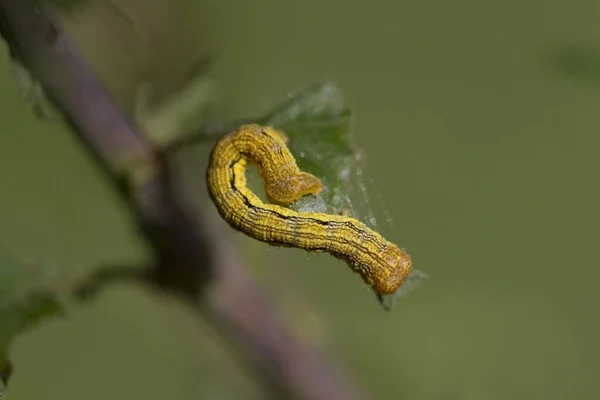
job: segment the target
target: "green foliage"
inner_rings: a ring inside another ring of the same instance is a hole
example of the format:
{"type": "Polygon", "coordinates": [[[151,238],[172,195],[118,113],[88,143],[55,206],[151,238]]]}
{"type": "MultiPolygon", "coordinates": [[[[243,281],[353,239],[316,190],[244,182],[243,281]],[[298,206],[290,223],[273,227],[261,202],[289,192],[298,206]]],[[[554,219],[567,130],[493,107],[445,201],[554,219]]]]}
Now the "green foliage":
{"type": "Polygon", "coordinates": [[[198,130],[203,122],[203,112],[211,102],[214,88],[214,82],[204,74],[204,68],[208,61],[198,66],[198,71],[190,77],[185,86],[173,95],[157,104],[153,104],[152,88],[147,84],[142,84],[137,93],[134,115],[135,120],[145,134],[152,142],[161,147],[166,147],[180,140],[185,140],[185,135],[198,130]]]}
{"type": "Polygon", "coordinates": [[[11,374],[13,368],[8,356],[10,345],[16,336],[28,328],[37,324],[46,317],[57,315],[62,312],[62,308],[55,293],[51,290],[38,286],[40,275],[32,269],[21,265],[12,260],[4,253],[0,251],[0,387],[5,386],[11,374]]]}
{"type": "Polygon", "coordinates": [[[175,149],[198,140],[206,140],[230,131],[245,123],[256,123],[273,126],[284,130],[289,139],[289,146],[302,170],[313,174],[323,181],[324,191],[316,198],[308,196],[297,201],[290,207],[300,211],[313,211],[334,214],[346,213],[351,214],[355,213],[355,203],[364,200],[365,193],[360,155],[351,147],[350,138],[351,112],[343,97],[339,88],[330,81],[314,85],[288,99],[264,116],[222,125],[214,129],[201,129],[203,112],[210,102],[211,82],[204,74],[204,70],[200,69],[184,88],[169,98],[151,107],[150,95],[146,88],[141,88],[137,100],[135,118],[149,139],[166,150],[175,149]],[[200,134],[196,133],[192,135],[188,132],[201,130],[200,134]]]}
{"type": "MultiPolygon", "coordinates": [[[[374,226],[375,219],[370,208],[367,186],[363,179],[365,165],[359,153],[352,146],[350,133],[351,121],[351,112],[344,100],[340,89],[330,81],[313,86],[289,99],[259,121],[260,124],[273,126],[285,131],[289,139],[289,145],[301,170],[312,173],[321,179],[325,188],[318,198],[307,196],[292,204],[291,208],[301,211],[305,210],[339,214],[343,212],[356,216],[368,225],[374,226]],[[364,212],[366,217],[357,216],[358,211],[364,212]]],[[[429,276],[422,271],[414,269],[400,290],[384,300],[384,306],[387,310],[392,307],[398,297],[408,294],[429,276]]]]}
{"type": "Polygon", "coordinates": [[[48,100],[40,83],[33,78],[30,73],[17,59],[13,59],[11,63],[11,68],[18,83],[20,95],[21,99],[27,104],[31,105],[34,112],[37,117],[43,119],[51,119],[56,118],[57,114],[48,100]]]}
{"type": "Polygon", "coordinates": [[[307,196],[293,204],[292,208],[300,210],[308,210],[338,214],[344,212],[352,212],[352,188],[356,188],[358,182],[352,182],[360,166],[356,153],[351,147],[349,134],[351,119],[351,112],[344,100],[339,88],[331,82],[325,82],[313,86],[292,97],[257,122],[264,125],[269,125],[284,130],[289,138],[289,147],[296,158],[300,169],[321,178],[325,188],[317,200],[307,196]]]}

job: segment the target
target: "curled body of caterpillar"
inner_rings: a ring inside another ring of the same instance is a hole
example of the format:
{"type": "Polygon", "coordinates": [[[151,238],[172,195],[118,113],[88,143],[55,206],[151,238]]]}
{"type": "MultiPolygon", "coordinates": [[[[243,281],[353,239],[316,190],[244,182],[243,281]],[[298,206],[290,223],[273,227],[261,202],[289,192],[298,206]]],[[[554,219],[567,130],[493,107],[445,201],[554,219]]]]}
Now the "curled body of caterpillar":
{"type": "Polygon", "coordinates": [[[255,239],[277,246],[297,247],[309,251],[325,251],[345,261],[379,296],[395,292],[405,280],[411,270],[411,260],[409,255],[357,220],[346,216],[307,212],[297,212],[285,207],[306,194],[317,195],[323,187],[319,179],[312,175],[299,170],[293,156],[287,147],[285,134],[273,128],[256,125],[245,125],[220,139],[212,151],[206,175],[209,193],[221,216],[234,228],[255,239]],[[245,173],[249,161],[256,164],[265,186],[267,197],[272,204],[266,204],[247,187],[245,173]]]}

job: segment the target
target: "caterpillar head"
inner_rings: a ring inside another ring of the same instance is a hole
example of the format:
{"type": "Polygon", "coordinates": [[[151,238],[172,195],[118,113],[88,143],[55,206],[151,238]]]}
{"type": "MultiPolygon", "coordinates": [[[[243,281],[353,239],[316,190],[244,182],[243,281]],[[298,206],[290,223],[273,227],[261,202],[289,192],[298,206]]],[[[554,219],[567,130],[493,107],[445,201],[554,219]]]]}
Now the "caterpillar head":
{"type": "Polygon", "coordinates": [[[386,264],[384,269],[387,271],[391,271],[387,274],[378,274],[377,278],[368,283],[370,283],[374,291],[379,295],[384,295],[396,292],[398,289],[406,279],[412,268],[412,264],[411,257],[405,252],[401,250],[395,245],[389,244],[383,255],[386,264]]]}

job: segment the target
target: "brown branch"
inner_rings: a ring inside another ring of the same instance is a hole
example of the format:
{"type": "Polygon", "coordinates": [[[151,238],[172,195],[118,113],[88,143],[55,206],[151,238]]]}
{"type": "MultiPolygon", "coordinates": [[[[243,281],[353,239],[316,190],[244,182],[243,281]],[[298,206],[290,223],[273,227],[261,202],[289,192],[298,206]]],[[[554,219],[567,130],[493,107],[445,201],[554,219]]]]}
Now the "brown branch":
{"type": "MultiPolygon", "coordinates": [[[[57,20],[33,1],[15,0],[0,0],[0,29],[9,43],[11,51],[43,86],[47,95],[62,112],[82,142],[95,157],[130,207],[136,223],[155,255],[155,267],[148,273],[144,273],[143,278],[161,288],[179,296],[195,306],[236,346],[245,352],[274,385],[270,390],[277,388],[296,398],[307,399],[353,399],[362,397],[355,387],[317,351],[294,337],[274,311],[247,272],[246,268],[230,249],[217,253],[213,250],[224,243],[214,242],[208,237],[206,224],[195,221],[175,189],[169,164],[137,130],[136,126],[115,104],[57,20]],[[211,290],[204,289],[209,281],[211,290]]],[[[130,271],[124,274],[99,271],[99,280],[133,276],[130,271]]]]}

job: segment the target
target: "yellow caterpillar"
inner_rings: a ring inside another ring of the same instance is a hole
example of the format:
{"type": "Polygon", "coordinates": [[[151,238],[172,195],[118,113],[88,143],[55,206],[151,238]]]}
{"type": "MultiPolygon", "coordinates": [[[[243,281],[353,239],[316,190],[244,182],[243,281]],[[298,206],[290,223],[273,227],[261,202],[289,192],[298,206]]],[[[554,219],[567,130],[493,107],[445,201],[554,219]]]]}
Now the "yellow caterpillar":
{"type": "Polygon", "coordinates": [[[395,292],[405,280],[411,270],[411,259],[409,255],[357,220],[346,216],[307,212],[298,212],[284,207],[307,194],[316,195],[323,189],[321,181],[313,175],[300,171],[293,156],[287,146],[285,133],[276,129],[252,124],[243,126],[220,139],[212,151],[206,175],[209,193],[221,216],[234,228],[255,239],[277,246],[294,247],[317,252],[325,251],[345,261],[379,296],[395,292]],[[256,164],[264,184],[267,197],[272,204],[265,204],[247,187],[245,173],[249,161],[256,164]]]}

